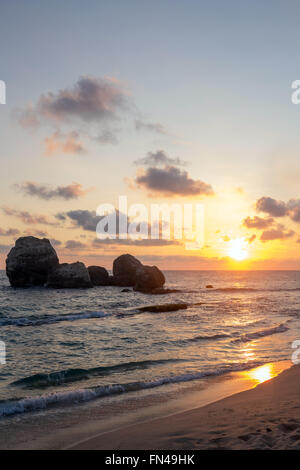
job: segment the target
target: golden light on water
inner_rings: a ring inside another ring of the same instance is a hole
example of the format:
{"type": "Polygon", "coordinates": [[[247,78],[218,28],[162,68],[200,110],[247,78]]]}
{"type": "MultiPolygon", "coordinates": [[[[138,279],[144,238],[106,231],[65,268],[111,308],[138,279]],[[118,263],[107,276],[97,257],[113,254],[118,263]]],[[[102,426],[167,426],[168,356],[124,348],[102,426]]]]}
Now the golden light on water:
{"type": "Polygon", "coordinates": [[[260,367],[254,369],[249,372],[250,378],[254,380],[258,383],[262,383],[272,378],[277,375],[275,371],[274,370],[273,364],[267,364],[260,367]]]}
{"type": "Polygon", "coordinates": [[[246,248],[247,244],[247,242],[243,239],[245,238],[237,238],[229,241],[229,245],[228,250],[227,252],[228,256],[237,261],[242,261],[248,258],[248,252],[246,248]]]}

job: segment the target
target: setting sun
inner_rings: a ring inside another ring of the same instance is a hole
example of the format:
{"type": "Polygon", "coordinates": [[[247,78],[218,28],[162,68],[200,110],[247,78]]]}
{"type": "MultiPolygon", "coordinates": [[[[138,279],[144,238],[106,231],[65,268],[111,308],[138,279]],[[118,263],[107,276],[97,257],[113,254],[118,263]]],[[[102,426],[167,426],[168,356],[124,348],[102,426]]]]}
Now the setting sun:
{"type": "Polygon", "coordinates": [[[246,249],[247,244],[244,238],[237,238],[229,241],[228,256],[237,261],[242,261],[248,258],[248,252],[246,249]]]}

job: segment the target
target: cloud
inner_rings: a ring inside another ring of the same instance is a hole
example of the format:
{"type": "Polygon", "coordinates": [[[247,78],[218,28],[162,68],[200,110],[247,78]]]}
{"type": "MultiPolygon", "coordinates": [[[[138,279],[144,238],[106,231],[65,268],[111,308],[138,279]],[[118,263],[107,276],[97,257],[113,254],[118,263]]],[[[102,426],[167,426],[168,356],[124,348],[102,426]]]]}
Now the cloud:
{"type": "Polygon", "coordinates": [[[19,219],[25,224],[39,224],[46,225],[57,226],[56,222],[50,220],[47,216],[38,214],[32,214],[27,211],[21,211],[7,207],[3,207],[2,210],[4,213],[6,215],[15,217],[19,219]]]}
{"type": "Polygon", "coordinates": [[[300,222],[300,199],[291,199],[287,202],[279,201],[269,197],[261,197],[256,203],[256,210],[267,213],[271,216],[276,217],[281,217],[288,216],[292,221],[296,222],[300,222]]]}
{"type": "Polygon", "coordinates": [[[53,246],[61,246],[62,244],[62,242],[61,241],[54,238],[50,238],[50,241],[53,246]]]}
{"type": "Polygon", "coordinates": [[[83,210],[73,210],[64,214],[60,213],[56,215],[56,218],[60,220],[64,220],[63,217],[68,217],[72,221],[74,225],[82,228],[88,231],[95,231],[97,225],[101,218],[101,217],[97,215],[95,211],[83,210]]]}
{"type": "Polygon", "coordinates": [[[246,238],[246,242],[250,244],[253,243],[256,238],[256,235],[254,234],[250,236],[251,237],[246,238]]]}
{"type": "Polygon", "coordinates": [[[118,140],[116,134],[121,130],[119,129],[114,129],[113,131],[111,130],[104,130],[99,134],[96,136],[94,140],[103,144],[117,144],[118,142],[118,140]]]}
{"type": "Polygon", "coordinates": [[[11,248],[11,246],[10,245],[6,245],[0,244],[0,253],[7,253],[11,248]]]}
{"type": "Polygon", "coordinates": [[[293,237],[295,233],[293,230],[286,231],[285,232],[283,228],[279,227],[277,228],[264,231],[261,236],[260,239],[262,242],[266,242],[276,240],[282,240],[287,239],[293,237]]]}
{"type": "Polygon", "coordinates": [[[44,238],[48,236],[47,232],[41,230],[31,229],[23,232],[23,235],[30,236],[34,236],[44,238]]]}
{"type": "Polygon", "coordinates": [[[143,165],[155,167],[157,166],[164,165],[184,166],[188,163],[178,158],[174,158],[168,157],[166,153],[162,150],[158,150],[155,152],[148,152],[146,156],[146,157],[135,160],[134,163],[136,165],[143,165]]]}
{"type": "Polygon", "coordinates": [[[155,133],[164,135],[168,133],[167,132],[165,128],[159,123],[147,122],[140,119],[136,119],[138,120],[135,120],[135,126],[136,130],[141,131],[147,131],[155,133]]]}
{"type": "Polygon", "coordinates": [[[167,166],[162,169],[154,167],[147,168],[144,173],[139,175],[135,178],[135,182],[138,187],[142,187],[155,193],[168,196],[177,195],[185,196],[200,195],[204,195],[209,196],[214,194],[212,186],[200,180],[195,180],[190,177],[187,172],[179,169],[174,166],[167,166]]]}
{"type": "Polygon", "coordinates": [[[86,248],[86,245],[79,241],[73,240],[67,240],[65,244],[65,248],[68,249],[72,250],[73,249],[82,249],[86,248]]]}
{"type": "Polygon", "coordinates": [[[16,189],[26,195],[37,197],[41,199],[47,200],[54,199],[63,199],[65,200],[76,199],[88,193],[91,189],[84,190],[81,184],[75,183],[65,186],[57,186],[56,188],[52,188],[45,185],[40,185],[36,183],[32,182],[24,182],[23,184],[19,184],[15,185],[16,189]]]}
{"type": "Polygon", "coordinates": [[[20,234],[20,231],[17,229],[10,228],[5,230],[0,228],[0,236],[15,236],[20,234]]]}
{"type": "Polygon", "coordinates": [[[80,121],[86,123],[108,121],[118,119],[118,112],[129,107],[129,100],[128,95],[123,86],[117,79],[107,77],[103,78],[98,78],[87,76],[81,76],[73,87],[62,89],[55,93],[51,92],[40,96],[35,106],[28,107],[23,111],[19,109],[19,121],[22,125],[29,126],[40,124],[44,122],[65,122],[80,121]]]}
{"type": "Polygon", "coordinates": [[[93,243],[95,245],[93,246],[110,245],[120,245],[129,246],[127,245],[133,246],[154,247],[176,245],[181,245],[182,243],[181,242],[177,240],[155,239],[139,239],[135,240],[131,239],[124,240],[120,239],[95,239],[93,243]]]}
{"type": "Polygon", "coordinates": [[[296,222],[300,222],[300,200],[298,199],[292,199],[288,201],[287,206],[288,210],[288,214],[292,220],[296,222]]]}
{"type": "Polygon", "coordinates": [[[259,212],[263,212],[269,214],[270,216],[277,217],[283,217],[287,215],[288,211],[288,210],[287,206],[285,202],[276,200],[270,197],[261,197],[256,203],[256,210],[259,212]]]}
{"type": "Polygon", "coordinates": [[[86,151],[82,144],[79,140],[79,133],[75,131],[70,132],[66,134],[61,133],[60,131],[56,131],[50,136],[45,138],[44,141],[45,150],[44,153],[47,156],[51,156],[55,154],[81,154],[86,152],[86,151]]]}
{"type": "Polygon", "coordinates": [[[256,216],[252,217],[252,218],[248,216],[248,217],[243,220],[243,226],[244,226],[250,229],[264,229],[269,227],[273,225],[275,219],[271,218],[263,218],[256,216]]]}

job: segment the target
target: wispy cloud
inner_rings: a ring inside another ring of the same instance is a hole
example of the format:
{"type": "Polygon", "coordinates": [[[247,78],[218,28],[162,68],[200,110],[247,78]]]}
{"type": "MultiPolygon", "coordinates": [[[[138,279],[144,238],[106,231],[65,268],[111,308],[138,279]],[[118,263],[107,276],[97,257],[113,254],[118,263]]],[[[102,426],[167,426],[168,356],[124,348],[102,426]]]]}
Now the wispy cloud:
{"type": "Polygon", "coordinates": [[[78,132],[74,131],[64,134],[60,131],[56,131],[51,135],[45,138],[44,141],[45,150],[44,153],[47,156],[51,156],[57,154],[82,154],[86,152],[85,148],[79,139],[80,137],[78,132]]]}
{"type": "Polygon", "coordinates": [[[78,183],[73,183],[69,185],[65,186],[58,186],[55,188],[50,187],[46,185],[40,185],[36,183],[27,181],[21,184],[14,185],[17,191],[21,192],[26,195],[31,196],[37,197],[41,199],[47,200],[54,199],[65,199],[63,200],[77,199],[82,196],[86,195],[91,189],[83,189],[82,185],[78,183]]]}
{"type": "Polygon", "coordinates": [[[262,242],[266,242],[276,240],[283,240],[288,239],[294,236],[295,232],[292,230],[286,231],[282,228],[276,228],[268,230],[267,230],[262,233],[260,239],[262,242]]]}
{"type": "Polygon", "coordinates": [[[274,219],[272,218],[262,218],[258,216],[251,217],[247,216],[243,221],[243,225],[247,228],[254,229],[264,229],[269,227],[273,225],[274,223],[274,219]]]}
{"type": "Polygon", "coordinates": [[[0,229],[0,236],[2,237],[11,236],[15,236],[20,234],[20,231],[18,229],[10,228],[5,230],[1,228],[0,229]]]}
{"type": "Polygon", "coordinates": [[[141,158],[134,161],[135,166],[136,165],[141,165],[150,166],[154,167],[163,165],[186,166],[187,162],[182,160],[177,157],[178,158],[172,158],[168,156],[164,150],[158,150],[154,152],[148,152],[146,156],[146,157],[141,158]]]}
{"type": "Polygon", "coordinates": [[[140,119],[136,119],[138,120],[135,120],[135,126],[136,130],[141,131],[146,131],[154,133],[163,135],[167,134],[167,132],[165,128],[162,124],[158,123],[150,122],[140,119]]]}
{"type": "Polygon", "coordinates": [[[3,211],[5,215],[14,217],[20,220],[25,224],[31,225],[38,224],[54,226],[57,226],[57,222],[50,220],[47,216],[39,214],[33,214],[27,211],[22,211],[7,207],[3,207],[2,210],[3,211]]]}

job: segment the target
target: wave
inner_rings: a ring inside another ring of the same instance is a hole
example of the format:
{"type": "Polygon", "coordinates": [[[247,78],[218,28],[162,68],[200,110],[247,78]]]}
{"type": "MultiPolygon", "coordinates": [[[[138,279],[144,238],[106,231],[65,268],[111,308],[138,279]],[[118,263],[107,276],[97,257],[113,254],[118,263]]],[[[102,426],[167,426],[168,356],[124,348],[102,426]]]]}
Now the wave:
{"type": "Polygon", "coordinates": [[[59,392],[32,397],[26,397],[15,400],[7,401],[0,403],[0,417],[11,416],[15,414],[44,410],[52,406],[59,405],[70,405],[90,401],[102,397],[155,388],[161,386],[168,384],[173,384],[185,382],[222,375],[228,373],[241,371],[260,366],[266,362],[256,362],[237,364],[231,364],[226,367],[218,369],[179,375],[175,376],[164,377],[148,382],[134,382],[123,384],[116,384],[59,392]]]}
{"type": "Polygon", "coordinates": [[[243,292],[289,292],[300,291],[300,287],[292,288],[261,288],[241,287],[220,287],[222,288],[203,289],[204,292],[222,292],[226,293],[226,292],[230,293],[243,292]]]}
{"type": "Polygon", "coordinates": [[[15,326],[20,327],[33,326],[37,326],[45,324],[50,324],[58,322],[67,321],[74,321],[82,319],[101,318],[112,315],[110,313],[106,313],[102,311],[97,312],[90,312],[74,314],[52,315],[43,315],[39,316],[35,315],[24,317],[4,318],[0,318],[0,326],[15,326]]]}
{"type": "Polygon", "coordinates": [[[272,335],[285,332],[290,329],[284,324],[281,324],[274,327],[250,333],[245,334],[236,339],[232,341],[233,343],[240,342],[247,342],[252,340],[261,338],[263,337],[272,335]]]}
{"type": "MultiPolygon", "coordinates": [[[[284,324],[281,324],[274,327],[242,335],[232,340],[232,343],[242,342],[246,342],[263,337],[285,332],[290,329],[284,324]]],[[[184,345],[191,343],[205,341],[211,341],[228,338],[236,337],[239,334],[234,332],[230,334],[223,333],[219,333],[211,335],[200,335],[193,337],[184,339],[174,340],[169,343],[175,344],[184,345]]],[[[262,322],[261,321],[250,322],[249,325],[254,324],[262,322]]]]}
{"type": "Polygon", "coordinates": [[[256,292],[264,289],[249,288],[245,287],[225,287],[223,288],[208,289],[205,291],[210,292],[230,292],[256,292]]]}
{"type": "Polygon", "coordinates": [[[173,344],[183,345],[196,342],[208,341],[212,341],[220,339],[229,338],[231,337],[231,335],[223,333],[216,334],[210,335],[198,335],[190,338],[182,339],[171,341],[169,343],[173,344]]]}
{"type": "Polygon", "coordinates": [[[21,386],[27,388],[41,388],[60,385],[91,378],[92,377],[97,377],[106,376],[114,373],[123,372],[139,369],[145,369],[149,367],[172,362],[184,362],[184,359],[162,359],[160,360],[148,360],[124,363],[110,366],[104,366],[86,369],[72,369],[72,368],[56,372],[48,373],[50,374],[41,373],[35,374],[10,383],[11,386],[21,386]]]}

